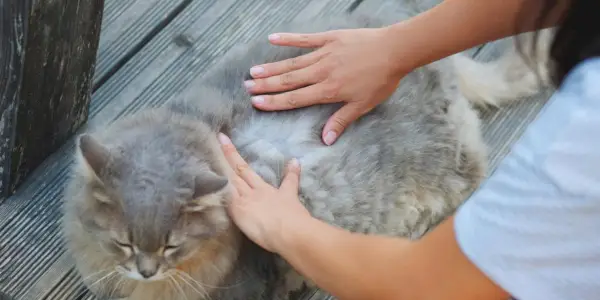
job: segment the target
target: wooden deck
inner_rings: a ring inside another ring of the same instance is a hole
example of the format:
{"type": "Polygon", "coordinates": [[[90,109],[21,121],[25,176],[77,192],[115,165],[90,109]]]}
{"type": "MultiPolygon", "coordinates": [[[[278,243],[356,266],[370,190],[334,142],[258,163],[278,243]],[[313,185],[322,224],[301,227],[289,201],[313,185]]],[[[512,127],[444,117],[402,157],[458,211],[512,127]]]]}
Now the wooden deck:
{"type": "MultiPolygon", "coordinates": [[[[257,0],[250,1],[229,0],[106,0],[105,9],[89,121],[84,130],[105,125],[122,116],[148,107],[161,105],[174,95],[183,92],[190,83],[230,49],[237,42],[266,37],[270,29],[279,24],[318,15],[326,15],[350,11],[373,14],[388,13],[399,13],[398,1],[386,0],[257,0]]],[[[74,146],[72,138],[31,175],[17,193],[0,206],[0,291],[13,299],[34,300],[39,299],[56,300],[93,299],[81,284],[68,255],[62,247],[59,230],[61,194],[71,160],[70,154],[74,146]]],[[[541,97],[517,103],[510,107],[484,113],[485,140],[489,143],[491,164],[494,168],[524,128],[535,116],[548,97],[541,97]]],[[[497,43],[473,49],[473,54],[482,59],[492,59],[502,45],[497,43]]],[[[324,299],[326,295],[318,293],[312,299],[324,299]]]]}

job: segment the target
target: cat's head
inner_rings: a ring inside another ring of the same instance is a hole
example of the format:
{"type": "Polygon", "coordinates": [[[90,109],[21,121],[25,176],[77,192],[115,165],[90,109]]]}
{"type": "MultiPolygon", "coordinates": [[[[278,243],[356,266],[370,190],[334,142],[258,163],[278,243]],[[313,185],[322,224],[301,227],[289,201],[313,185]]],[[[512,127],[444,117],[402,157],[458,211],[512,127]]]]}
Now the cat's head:
{"type": "Polygon", "coordinates": [[[221,235],[227,234],[231,224],[224,207],[229,193],[227,177],[214,171],[214,162],[181,144],[162,145],[157,142],[139,140],[117,146],[104,144],[90,135],[85,134],[79,137],[77,149],[77,174],[83,182],[77,206],[77,218],[86,230],[97,242],[100,251],[113,258],[115,271],[128,278],[143,281],[164,280],[172,271],[180,269],[192,257],[203,255],[209,260],[218,254],[197,253],[219,251],[222,241],[218,240],[221,235]]]}

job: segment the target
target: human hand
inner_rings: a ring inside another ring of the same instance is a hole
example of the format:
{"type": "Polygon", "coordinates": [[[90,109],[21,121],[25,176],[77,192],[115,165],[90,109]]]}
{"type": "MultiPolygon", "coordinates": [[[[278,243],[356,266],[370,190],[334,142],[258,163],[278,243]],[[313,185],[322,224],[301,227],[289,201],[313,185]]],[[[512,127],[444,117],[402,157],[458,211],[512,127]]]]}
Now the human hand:
{"type": "Polygon", "coordinates": [[[233,197],[228,209],[230,216],[243,233],[250,239],[263,248],[272,252],[279,253],[282,240],[294,224],[302,224],[303,220],[313,218],[299,200],[298,195],[300,168],[297,161],[293,160],[288,166],[285,176],[279,188],[274,188],[253,171],[239,154],[229,138],[223,134],[219,134],[219,139],[226,159],[235,172],[230,179],[234,187],[233,197]]]}
{"type": "Polygon", "coordinates": [[[390,43],[387,28],[370,29],[360,29],[337,30],[311,34],[296,34],[282,33],[269,36],[271,43],[277,45],[319,49],[299,57],[252,67],[250,72],[254,79],[245,83],[249,92],[257,96],[252,97],[253,105],[259,109],[269,111],[290,109],[325,103],[345,102],[346,104],[331,116],[325,125],[322,134],[323,143],[332,145],[350,124],[388,98],[397,87],[401,78],[413,69],[407,65],[402,67],[394,57],[394,48],[390,43]],[[277,95],[261,95],[261,93],[285,92],[277,95]]]}

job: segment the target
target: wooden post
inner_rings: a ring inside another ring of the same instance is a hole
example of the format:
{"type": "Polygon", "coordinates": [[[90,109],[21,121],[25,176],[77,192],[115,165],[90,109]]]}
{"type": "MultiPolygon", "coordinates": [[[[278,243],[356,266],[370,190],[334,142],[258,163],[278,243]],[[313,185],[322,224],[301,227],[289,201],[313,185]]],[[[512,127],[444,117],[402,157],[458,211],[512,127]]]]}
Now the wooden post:
{"type": "Polygon", "coordinates": [[[98,47],[104,0],[0,0],[0,203],[14,192],[27,176],[66,141],[87,119],[96,55],[98,47]]]}

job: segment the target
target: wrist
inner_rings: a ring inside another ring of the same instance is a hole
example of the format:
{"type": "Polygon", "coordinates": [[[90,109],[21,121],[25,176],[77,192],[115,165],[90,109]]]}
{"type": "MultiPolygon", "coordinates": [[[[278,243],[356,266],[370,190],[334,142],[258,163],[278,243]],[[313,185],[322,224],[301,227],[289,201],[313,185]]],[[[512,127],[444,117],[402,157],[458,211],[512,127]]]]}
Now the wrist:
{"type": "Polygon", "coordinates": [[[409,19],[385,27],[386,35],[389,40],[388,46],[391,50],[394,63],[402,66],[396,71],[405,73],[414,69],[434,62],[449,56],[489,42],[516,34],[515,17],[521,6],[523,0],[491,1],[483,3],[477,0],[462,0],[460,1],[444,1],[438,5],[409,19]],[[489,19],[489,15],[494,12],[498,13],[497,17],[489,19]]]}
{"type": "Polygon", "coordinates": [[[285,258],[289,253],[294,251],[302,245],[310,242],[311,234],[315,229],[321,226],[321,221],[308,214],[299,214],[295,216],[290,216],[282,218],[282,222],[278,232],[274,247],[275,247],[274,252],[285,258]]]}
{"type": "Polygon", "coordinates": [[[394,79],[399,79],[403,77],[408,73],[421,66],[422,56],[423,53],[418,51],[412,51],[413,43],[411,39],[406,37],[412,29],[404,22],[400,22],[395,24],[376,29],[378,30],[379,39],[381,39],[381,48],[385,50],[384,55],[386,56],[389,76],[394,79]]]}

